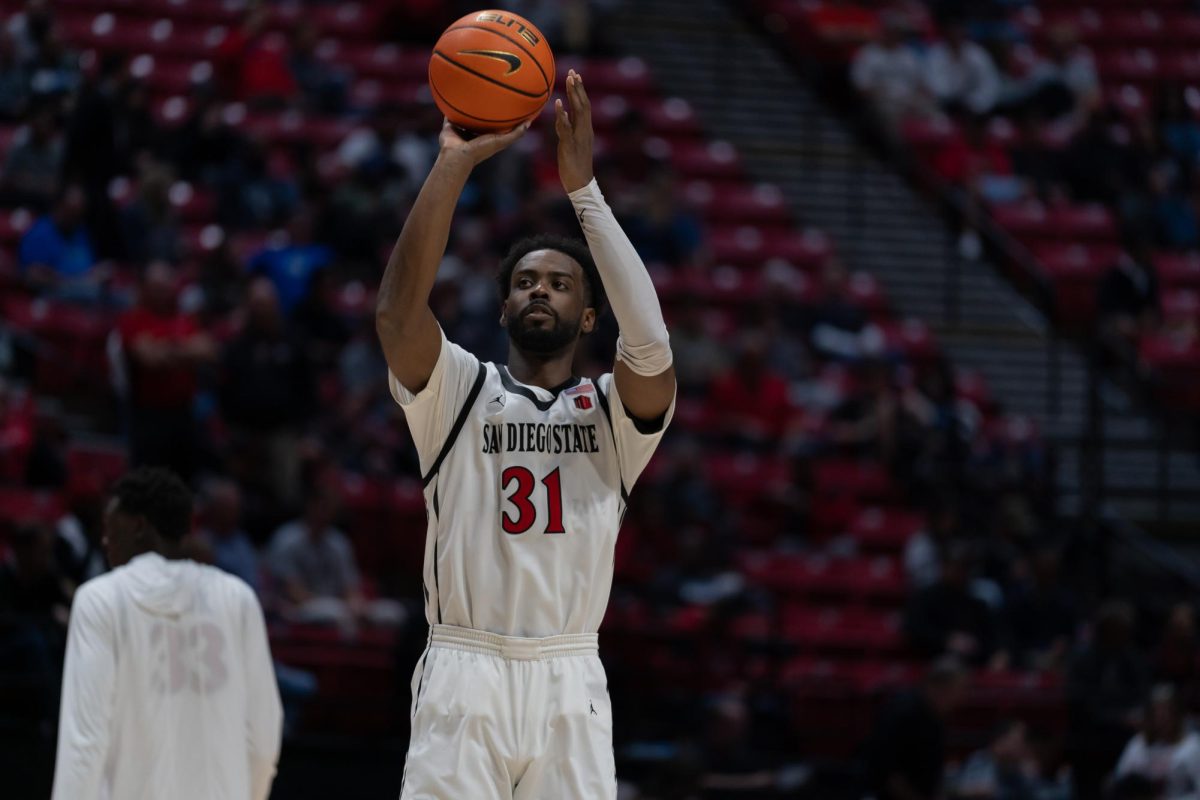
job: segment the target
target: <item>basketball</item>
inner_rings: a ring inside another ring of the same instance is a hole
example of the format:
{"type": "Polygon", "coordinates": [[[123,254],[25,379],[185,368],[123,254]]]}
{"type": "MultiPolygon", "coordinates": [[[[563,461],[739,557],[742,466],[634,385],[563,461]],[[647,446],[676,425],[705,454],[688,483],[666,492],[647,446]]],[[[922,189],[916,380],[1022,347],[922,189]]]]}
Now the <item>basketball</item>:
{"type": "Polygon", "coordinates": [[[524,17],[502,10],[483,10],[466,15],[451,25],[436,42],[429,65],[429,83],[436,104],[451,123],[469,131],[484,132],[508,130],[536,116],[550,97],[555,79],[555,64],[552,51],[539,30],[524,17]]]}

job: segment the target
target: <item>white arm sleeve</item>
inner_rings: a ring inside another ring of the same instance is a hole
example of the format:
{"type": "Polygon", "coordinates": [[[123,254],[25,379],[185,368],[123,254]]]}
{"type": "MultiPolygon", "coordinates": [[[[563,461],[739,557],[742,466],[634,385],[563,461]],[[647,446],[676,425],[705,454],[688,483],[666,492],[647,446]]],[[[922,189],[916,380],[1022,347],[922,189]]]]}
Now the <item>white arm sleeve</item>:
{"type": "Polygon", "coordinates": [[[617,360],[624,361],[635,374],[649,377],[660,374],[671,366],[672,359],[667,330],[655,289],[643,262],[608,206],[594,178],[587,186],[569,194],[620,329],[617,345],[617,360]]]}
{"type": "Polygon", "coordinates": [[[282,731],[282,708],[262,611],[252,591],[246,588],[243,609],[243,653],[246,660],[246,730],[252,800],[265,800],[269,795],[280,751],[282,731]]]}
{"type": "Polygon", "coordinates": [[[93,586],[83,585],[76,594],[70,616],[61,705],[59,734],[52,800],[94,800],[101,796],[101,786],[109,750],[116,680],[116,656],[111,622],[93,586]]]}

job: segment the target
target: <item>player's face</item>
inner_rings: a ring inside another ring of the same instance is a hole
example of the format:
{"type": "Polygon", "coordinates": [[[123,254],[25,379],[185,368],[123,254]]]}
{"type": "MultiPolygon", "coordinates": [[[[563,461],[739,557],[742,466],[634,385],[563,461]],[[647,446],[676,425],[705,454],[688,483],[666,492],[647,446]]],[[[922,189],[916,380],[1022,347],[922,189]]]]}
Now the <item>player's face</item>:
{"type": "Polygon", "coordinates": [[[502,308],[501,325],[507,329],[511,339],[520,350],[534,355],[547,356],[561,352],[576,342],[581,334],[591,332],[595,323],[595,310],[587,306],[586,294],[587,288],[585,275],[578,262],[557,250],[538,250],[528,254],[517,263],[510,279],[509,295],[502,308]]]}
{"type": "Polygon", "coordinates": [[[124,564],[145,549],[139,544],[143,539],[144,522],[139,518],[120,511],[118,499],[114,497],[109,502],[104,513],[103,536],[102,542],[110,566],[115,568],[124,564]]]}

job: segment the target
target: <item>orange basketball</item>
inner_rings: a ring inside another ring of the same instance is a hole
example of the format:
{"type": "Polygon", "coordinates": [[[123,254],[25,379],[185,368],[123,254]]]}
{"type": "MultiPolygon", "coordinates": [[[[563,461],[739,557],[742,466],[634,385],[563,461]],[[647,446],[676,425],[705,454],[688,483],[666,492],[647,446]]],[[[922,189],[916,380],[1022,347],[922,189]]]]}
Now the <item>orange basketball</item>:
{"type": "Polygon", "coordinates": [[[477,132],[507,130],[537,115],[550,97],[555,81],[555,64],[552,51],[539,30],[522,16],[500,10],[485,10],[468,14],[451,25],[439,38],[429,63],[429,82],[436,104],[453,125],[477,132]]]}

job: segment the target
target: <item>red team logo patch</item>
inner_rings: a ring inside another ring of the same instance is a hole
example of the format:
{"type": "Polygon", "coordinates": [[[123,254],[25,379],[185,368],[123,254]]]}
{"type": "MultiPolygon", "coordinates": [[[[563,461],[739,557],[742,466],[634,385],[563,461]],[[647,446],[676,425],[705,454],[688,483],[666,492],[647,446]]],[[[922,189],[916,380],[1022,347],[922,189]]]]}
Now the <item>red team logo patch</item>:
{"type": "Polygon", "coordinates": [[[565,394],[569,396],[573,396],[574,405],[581,410],[590,410],[593,406],[592,398],[588,395],[592,394],[594,390],[593,385],[585,383],[566,390],[565,394]]]}

